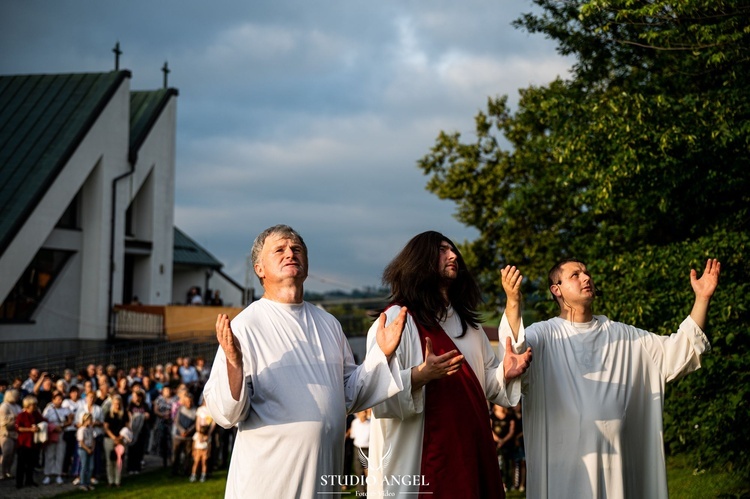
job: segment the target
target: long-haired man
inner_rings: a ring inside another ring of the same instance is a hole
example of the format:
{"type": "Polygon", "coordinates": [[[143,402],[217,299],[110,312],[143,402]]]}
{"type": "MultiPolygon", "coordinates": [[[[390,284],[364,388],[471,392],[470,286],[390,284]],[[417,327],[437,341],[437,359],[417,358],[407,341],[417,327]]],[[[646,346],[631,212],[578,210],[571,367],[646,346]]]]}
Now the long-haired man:
{"type": "MultiPolygon", "coordinates": [[[[498,498],[504,495],[489,419],[487,400],[509,406],[506,381],[516,378],[528,368],[531,352],[506,355],[507,365],[502,367],[479,323],[480,290],[455,244],[439,232],[429,231],[413,237],[384,270],[383,280],[391,289],[391,304],[386,311],[387,321],[393,320],[404,306],[408,309],[408,315],[401,342],[395,353],[402,368],[401,375],[404,390],[373,408],[369,461],[368,493],[372,495],[388,495],[398,497],[411,493],[429,494],[432,498],[451,497],[498,498]]],[[[503,273],[504,284],[520,285],[516,268],[507,267],[503,273]]],[[[368,346],[373,344],[377,328],[375,323],[368,334],[368,346]]],[[[500,329],[511,327],[504,319],[500,329]]]]}

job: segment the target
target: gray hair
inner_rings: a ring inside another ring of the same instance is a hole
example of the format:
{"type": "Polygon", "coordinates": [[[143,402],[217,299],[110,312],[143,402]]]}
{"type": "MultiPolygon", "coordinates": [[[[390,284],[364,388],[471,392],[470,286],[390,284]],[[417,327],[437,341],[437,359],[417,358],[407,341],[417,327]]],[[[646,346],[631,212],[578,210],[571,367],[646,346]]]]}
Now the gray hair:
{"type": "Polygon", "coordinates": [[[251,251],[251,260],[254,268],[259,260],[261,251],[267,238],[271,235],[277,235],[281,237],[290,239],[298,243],[302,246],[305,259],[307,259],[307,248],[305,243],[301,236],[291,226],[280,224],[268,228],[263,231],[255,238],[251,251]]]}
{"type": "Polygon", "coordinates": [[[21,397],[20,391],[17,389],[10,389],[5,392],[4,397],[4,401],[6,401],[10,404],[17,404],[19,401],[21,397]]]}

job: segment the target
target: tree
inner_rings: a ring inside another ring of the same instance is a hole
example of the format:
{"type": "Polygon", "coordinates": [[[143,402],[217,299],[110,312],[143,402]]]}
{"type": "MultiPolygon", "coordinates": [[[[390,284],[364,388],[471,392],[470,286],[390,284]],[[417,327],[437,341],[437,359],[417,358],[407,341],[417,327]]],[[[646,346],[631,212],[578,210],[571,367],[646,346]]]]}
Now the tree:
{"type": "MultiPolygon", "coordinates": [[[[528,288],[540,299],[546,292],[546,271],[561,257],[576,256],[590,262],[605,293],[600,312],[654,331],[667,332],[674,329],[674,317],[691,304],[684,278],[688,263],[701,268],[699,260],[713,254],[724,261],[722,282],[711,313],[711,330],[716,352],[706,361],[707,373],[682,380],[667,402],[670,421],[666,433],[670,450],[693,452],[747,470],[748,454],[731,450],[749,448],[750,430],[746,424],[736,439],[741,414],[727,409],[740,394],[746,422],[748,386],[727,378],[726,369],[735,369],[738,378],[746,381],[750,362],[745,353],[749,340],[742,327],[750,316],[746,283],[750,281],[750,167],[750,94],[745,87],[750,75],[750,6],[736,1],[685,0],[680,2],[619,0],[565,1],[535,0],[543,11],[522,16],[514,25],[555,39],[561,53],[576,57],[570,77],[521,91],[518,110],[511,113],[505,97],[489,98],[486,112],[476,115],[474,142],[463,142],[460,133],[440,133],[432,150],[419,161],[431,192],[457,203],[457,220],[480,231],[479,239],[463,244],[467,261],[475,270],[492,306],[500,303],[499,267],[518,263],[529,278],[528,288]],[[706,454],[705,442],[691,439],[697,433],[680,425],[701,416],[715,418],[708,427],[734,431],[731,440],[726,432],[706,454]],[[695,397],[702,386],[714,392],[695,397]],[[609,282],[619,293],[606,294],[609,282]]],[[[555,304],[539,300],[536,307],[549,316],[555,304]]]]}

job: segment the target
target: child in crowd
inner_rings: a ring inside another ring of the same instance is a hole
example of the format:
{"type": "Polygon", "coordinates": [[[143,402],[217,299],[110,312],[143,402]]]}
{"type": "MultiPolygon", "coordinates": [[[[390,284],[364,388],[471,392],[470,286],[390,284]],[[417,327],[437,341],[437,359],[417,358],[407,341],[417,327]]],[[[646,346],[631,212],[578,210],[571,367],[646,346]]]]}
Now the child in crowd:
{"type": "Polygon", "coordinates": [[[205,482],[207,470],[207,463],[209,452],[209,437],[207,433],[207,426],[198,426],[193,436],[193,445],[192,452],[193,462],[192,473],[190,477],[190,482],[196,482],[196,475],[199,464],[201,467],[201,473],[200,482],[205,482]]]}
{"type": "Polygon", "coordinates": [[[91,482],[91,478],[94,462],[94,445],[95,447],[92,413],[86,413],[82,415],[81,426],[77,429],[78,453],[81,465],[80,482],[80,489],[88,491],[95,489],[91,482]]]}

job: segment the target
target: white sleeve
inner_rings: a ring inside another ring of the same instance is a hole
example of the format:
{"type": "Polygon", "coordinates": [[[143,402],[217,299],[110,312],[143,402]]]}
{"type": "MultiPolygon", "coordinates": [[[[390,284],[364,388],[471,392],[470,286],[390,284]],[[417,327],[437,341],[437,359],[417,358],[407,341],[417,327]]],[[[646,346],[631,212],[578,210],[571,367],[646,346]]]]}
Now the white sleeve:
{"type": "Polygon", "coordinates": [[[689,315],[680,325],[678,331],[668,336],[659,335],[639,330],[642,343],[657,366],[666,382],[675,380],[700,368],[701,364],[700,359],[702,354],[710,350],[710,344],[704,333],[689,315]]]}
{"type": "Polygon", "coordinates": [[[369,349],[362,364],[358,366],[354,363],[354,359],[348,342],[342,332],[344,347],[344,368],[345,372],[344,381],[345,396],[347,412],[351,413],[363,410],[374,406],[402,391],[404,387],[400,377],[400,366],[395,356],[389,362],[377,343],[377,342],[369,349]]]}
{"type": "MultiPolygon", "coordinates": [[[[203,395],[212,418],[223,428],[230,428],[247,418],[250,409],[249,390],[252,383],[251,377],[246,375],[242,385],[239,400],[234,399],[231,393],[226,365],[226,359],[223,349],[219,346],[213,365],[210,376],[204,388],[203,395]]],[[[243,366],[247,362],[243,355],[243,366]]]]}
{"type": "Polygon", "coordinates": [[[520,401],[522,390],[522,386],[526,378],[527,373],[506,383],[504,375],[503,362],[505,354],[505,348],[506,340],[509,336],[512,342],[512,346],[514,353],[519,353],[525,351],[527,347],[525,331],[523,320],[520,321],[517,339],[514,339],[511,327],[504,312],[498,331],[498,359],[500,359],[500,365],[496,372],[496,379],[500,386],[499,398],[498,404],[508,407],[516,406],[520,401]]]}
{"type": "MultiPolygon", "coordinates": [[[[423,412],[424,408],[424,387],[413,392],[411,381],[411,369],[423,362],[423,354],[416,326],[411,316],[407,316],[407,320],[399,346],[393,356],[392,361],[396,361],[398,373],[403,390],[374,407],[373,413],[377,419],[392,418],[403,420],[423,412]]],[[[378,320],[376,320],[369,330],[367,341],[369,358],[370,351],[374,348],[379,350],[376,340],[376,334],[378,326],[378,320]]],[[[397,316],[402,307],[392,306],[386,312],[386,325],[390,324],[397,316]]]]}

